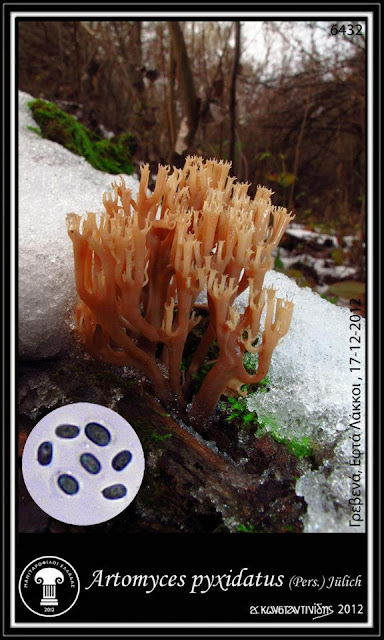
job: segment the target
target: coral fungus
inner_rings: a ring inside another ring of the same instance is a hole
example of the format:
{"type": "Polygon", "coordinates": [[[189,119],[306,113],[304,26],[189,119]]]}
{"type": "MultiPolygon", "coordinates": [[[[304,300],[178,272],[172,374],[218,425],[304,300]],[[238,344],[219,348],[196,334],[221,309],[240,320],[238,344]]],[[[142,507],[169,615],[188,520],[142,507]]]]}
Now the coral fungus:
{"type": "Polygon", "coordinates": [[[259,185],[254,198],[247,195],[249,184],[238,183],[229,175],[230,163],[188,156],[182,169],[159,166],[154,192],[148,193],[149,167],[142,166],[139,190],[135,201],[123,178],[113,184],[114,194],[103,194],[104,210],[103,214],[88,213],[83,219],[73,213],[67,215],[68,232],[73,242],[77,291],[80,299],[77,310],[78,331],[87,350],[102,361],[135,368],[151,381],[156,395],[165,404],[177,404],[183,411],[191,398],[187,413],[192,421],[204,420],[212,413],[221,394],[227,390],[242,394],[241,385],[256,383],[265,377],[277,341],[288,332],[294,303],[277,298],[275,289],[263,289],[264,275],[273,265],[272,251],[278,244],[292,216],[285,209],[271,205],[271,191],[259,185]],[[188,335],[201,319],[195,309],[196,297],[206,289],[209,323],[186,371],[182,371],[183,352],[188,335]],[[191,399],[192,380],[215,340],[220,354],[195,394],[191,399]],[[257,371],[251,376],[243,366],[244,351],[258,354],[257,371]],[[236,297],[249,287],[248,305],[242,313],[235,305],[236,297]],[[266,317],[261,324],[263,308],[266,317]]]}

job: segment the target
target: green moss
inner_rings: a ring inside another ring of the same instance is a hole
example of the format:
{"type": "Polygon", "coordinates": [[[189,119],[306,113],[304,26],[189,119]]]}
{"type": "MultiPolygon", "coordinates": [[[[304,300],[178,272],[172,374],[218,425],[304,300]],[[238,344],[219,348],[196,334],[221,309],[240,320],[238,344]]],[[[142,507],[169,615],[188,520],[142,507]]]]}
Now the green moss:
{"type": "Polygon", "coordinates": [[[255,525],[251,524],[247,525],[241,524],[239,524],[237,528],[237,532],[248,533],[254,533],[256,532],[255,527],[255,525]]]}
{"type": "Polygon", "coordinates": [[[88,129],[72,116],[58,108],[55,104],[38,98],[28,103],[35,120],[40,127],[40,131],[31,127],[28,127],[43,137],[59,143],[70,151],[85,158],[94,168],[112,174],[131,174],[133,170],[133,155],[135,148],[135,143],[133,135],[127,132],[108,140],[102,138],[88,129]]]}
{"type": "Polygon", "coordinates": [[[260,427],[255,434],[256,437],[261,437],[268,433],[277,442],[285,445],[290,452],[294,454],[298,458],[309,457],[313,455],[313,451],[311,439],[305,436],[301,437],[297,437],[282,433],[281,429],[275,420],[275,419],[270,416],[259,416],[258,420],[260,427]]]}
{"type": "Polygon", "coordinates": [[[265,378],[258,383],[258,391],[264,393],[268,391],[271,384],[270,378],[267,375],[265,378]]]}
{"type": "Polygon", "coordinates": [[[165,434],[161,435],[159,434],[155,431],[154,430],[151,434],[152,441],[153,440],[159,442],[163,441],[172,437],[172,434],[165,434]]]}
{"type": "MultiPolygon", "coordinates": [[[[220,409],[227,414],[226,421],[230,422],[234,421],[238,422],[241,427],[248,427],[252,426],[258,428],[260,427],[260,422],[256,413],[248,409],[246,397],[238,396],[230,396],[220,403],[220,409]]],[[[243,359],[244,366],[248,373],[253,374],[257,371],[257,360],[254,355],[245,353],[243,359]]],[[[267,376],[257,384],[257,392],[264,393],[269,390],[270,380],[267,376]]],[[[241,390],[248,393],[255,386],[245,384],[241,386],[241,390]]]]}
{"type": "Polygon", "coordinates": [[[279,248],[275,259],[274,266],[274,270],[280,272],[284,272],[284,264],[280,256],[280,248],[279,248]]]}
{"type": "MultiPolygon", "coordinates": [[[[262,437],[268,433],[276,442],[283,444],[292,453],[298,458],[309,457],[313,455],[312,443],[310,437],[296,437],[282,432],[281,428],[272,416],[264,416],[254,411],[248,409],[246,397],[228,397],[219,404],[221,411],[226,414],[226,422],[235,422],[242,428],[248,429],[251,427],[255,429],[255,437],[262,437]]],[[[258,383],[257,388],[257,393],[268,393],[271,382],[268,376],[258,383]]],[[[241,388],[248,391],[247,384],[241,388]]],[[[247,367],[252,366],[248,360],[247,367]]],[[[244,362],[248,359],[244,357],[244,362]]]]}
{"type": "Polygon", "coordinates": [[[344,280],[330,285],[326,293],[329,294],[338,296],[348,300],[358,298],[365,293],[365,285],[363,282],[347,280],[344,280]]]}
{"type": "Polygon", "coordinates": [[[281,533],[291,533],[295,531],[293,525],[284,525],[280,530],[281,533]]]}
{"type": "Polygon", "coordinates": [[[42,137],[41,130],[37,127],[28,126],[27,129],[35,133],[41,137],[42,137]]]}
{"type": "Polygon", "coordinates": [[[284,438],[279,435],[275,433],[272,436],[276,441],[286,445],[289,450],[298,458],[309,457],[313,455],[313,451],[311,441],[309,437],[295,438],[284,438]]]}
{"type": "Polygon", "coordinates": [[[210,370],[211,370],[215,363],[214,361],[210,361],[208,362],[204,362],[201,366],[197,372],[192,375],[193,380],[195,380],[198,384],[200,386],[202,382],[210,370]]]}
{"type": "Polygon", "coordinates": [[[295,280],[297,285],[304,288],[310,286],[310,285],[304,274],[303,274],[301,270],[292,268],[286,271],[286,275],[291,278],[295,280]]]}
{"type": "MultiPolygon", "coordinates": [[[[245,352],[243,356],[243,363],[244,367],[249,374],[252,375],[256,373],[257,372],[258,364],[258,354],[254,354],[247,352],[245,352]]],[[[257,345],[257,340],[256,343],[257,345]]]]}
{"type": "Polygon", "coordinates": [[[220,408],[227,413],[226,421],[229,422],[236,421],[240,423],[242,427],[247,427],[252,425],[257,427],[258,425],[257,415],[255,413],[248,410],[246,402],[246,398],[240,397],[234,397],[230,396],[220,404],[220,408]]]}
{"type": "Polygon", "coordinates": [[[328,301],[333,304],[337,305],[338,301],[338,298],[333,296],[330,296],[326,293],[324,293],[320,295],[320,297],[328,301]]]}

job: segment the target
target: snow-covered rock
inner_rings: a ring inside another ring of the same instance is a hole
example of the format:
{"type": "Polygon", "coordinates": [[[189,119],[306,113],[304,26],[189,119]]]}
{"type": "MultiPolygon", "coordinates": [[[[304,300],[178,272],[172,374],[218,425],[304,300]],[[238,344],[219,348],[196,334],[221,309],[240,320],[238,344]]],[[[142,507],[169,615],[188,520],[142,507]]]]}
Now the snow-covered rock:
{"type": "Polygon", "coordinates": [[[302,225],[296,223],[292,223],[286,231],[287,236],[291,236],[299,241],[303,241],[307,243],[311,242],[314,246],[321,247],[328,246],[336,248],[339,246],[338,240],[336,236],[327,234],[322,234],[305,229],[302,225]]]}
{"type": "Polygon", "coordinates": [[[355,277],[357,273],[357,268],[352,266],[342,265],[335,265],[333,261],[328,258],[318,258],[309,254],[291,255],[289,251],[281,249],[279,253],[279,257],[283,264],[285,269],[309,267],[309,269],[320,283],[329,283],[355,277]]]}
{"type": "Polygon", "coordinates": [[[292,222],[287,229],[281,243],[276,252],[285,270],[293,268],[302,271],[315,279],[318,284],[318,292],[323,285],[350,278],[356,277],[358,273],[358,267],[351,262],[350,256],[344,255],[343,264],[336,264],[333,252],[338,251],[351,250],[358,240],[356,236],[346,236],[340,239],[335,235],[331,235],[309,230],[301,224],[292,222]]]}
{"type": "MultiPolygon", "coordinates": [[[[102,193],[110,189],[111,181],[117,178],[92,168],[85,159],[70,152],[57,143],[41,138],[27,127],[37,127],[27,103],[34,97],[20,91],[19,96],[19,304],[19,352],[22,357],[34,359],[54,356],[68,346],[69,329],[76,297],[72,244],[67,234],[65,219],[67,213],[72,212],[83,214],[87,211],[97,211],[102,209],[102,193]]],[[[125,176],[126,183],[136,191],[139,182],[132,177],[125,176]]]]}

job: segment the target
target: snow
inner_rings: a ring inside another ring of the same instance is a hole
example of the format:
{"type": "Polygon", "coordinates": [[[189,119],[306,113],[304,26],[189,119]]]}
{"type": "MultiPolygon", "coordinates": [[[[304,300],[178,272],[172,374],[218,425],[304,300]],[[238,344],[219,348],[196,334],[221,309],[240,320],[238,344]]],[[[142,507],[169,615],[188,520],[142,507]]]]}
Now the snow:
{"type": "MultiPolygon", "coordinates": [[[[364,319],[357,333],[361,338],[361,347],[353,356],[350,349],[350,311],[331,304],[307,288],[301,288],[283,274],[268,272],[264,285],[276,287],[279,296],[291,299],[295,304],[291,328],[274,352],[269,376],[271,383],[269,392],[254,394],[248,398],[248,407],[262,417],[272,419],[283,438],[310,438],[319,468],[311,468],[309,462],[301,462],[302,474],[297,483],[297,495],[303,496],[308,506],[304,524],[307,532],[363,532],[364,526],[351,527],[352,476],[363,470],[364,390],[364,319]],[[351,426],[353,389],[361,391],[360,419],[355,426],[351,426]],[[361,372],[349,372],[349,357],[361,360],[361,372]],[[359,465],[351,466],[357,446],[359,465]]],[[[19,351],[21,357],[35,359],[52,357],[67,349],[70,343],[70,331],[76,294],[74,279],[72,244],[67,235],[65,219],[68,212],[100,211],[102,194],[116,177],[95,170],[84,160],[55,143],[41,138],[26,127],[37,126],[26,103],[33,98],[25,93],[19,93],[19,351]]],[[[137,179],[125,176],[127,185],[135,191],[139,188],[137,179]]],[[[247,291],[239,298],[239,306],[247,304],[247,291]]]]}
{"type": "MultiPolygon", "coordinates": [[[[34,132],[29,130],[28,126],[37,127],[27,103],[34,98],[24,92],[19,92],[19,311],[19,352],[22,357],[31,359],[53,357],[68,347],[69,325],[72,319],[76,293],[75,289],[72,244],[67,234],[65,219],[67,212],[82,214],[88,210],[97,211],[102,209],[102,193],[110,189],[111,181],[117,178],[92,168],[83,158],[73,154],[57,143],[41,138],[34,132]]],[[[127,185],[137,191],[138,181],[125,175],[127,185]]]]}
{"type": "Polygon", "coordinates": [[[330,264],[330,260],[326,258],[316,258],[308,254],[302,254],[290,257],[288,250],[280,249],[279,257],[283,263],[285,269],[290,269],[296,265],[300,268],[300,265],[308,266],[314,270],[320,282],[323,282],[325,278],[333,280],[338,280],[350,278],[356,275],[358,269],[350,266],[330,264]]]}
{"type": "Polygon", "coordinates": [[[302,225],[297,224],[294,226],[291,225],[286,231],[287,236],[288,235],[304,241],[313,241],[316,245],[322,246],[328,242],[328,243],[336,248],[339,246],[338,240],[336,236],[324,234],[321,234],[302,228],[302,225]]]}
{"type": "MultiPolygon", "coordinates": [[[[249,395],[247,402],[249,409],[257,412],[258,416],[271,421],[281,436],[289,440],[307,438],[312,442],[314,453],[321,457],[320,469],[312,472],[309,467],[297,483],[297,495],[303,495],[309,507],[305,524],[305,531],[362,532],[363,526],[351,527],[349,521],[352,514],[350,502],[352,486],[351,475],[357,470],[363,470],[364,434],[364,375],[365,369],[364,346],[365,321],[350,324],[350,310],[333,305],[308,288],[301,288],[281,273],[268,272],[263,283],[268,287],[273,285],[278,291],[278,296],[292,300],[295,304],[291,326],[287,334],[278,345],[273,353],[269,376],[271,383],[269,392],[249,395]],[[360,361],[360,371],[350,371],[350,356],[360,361]],[[352,352],[349,346],[359,344],[349,338],[353,335],[361,339],[360,348],[352,352]],[[354,463],[353,443],[358,444],[360,464],[354,463]]],[[[246,292],[238,299],[241,307],[247,302],[246,292]]]]}

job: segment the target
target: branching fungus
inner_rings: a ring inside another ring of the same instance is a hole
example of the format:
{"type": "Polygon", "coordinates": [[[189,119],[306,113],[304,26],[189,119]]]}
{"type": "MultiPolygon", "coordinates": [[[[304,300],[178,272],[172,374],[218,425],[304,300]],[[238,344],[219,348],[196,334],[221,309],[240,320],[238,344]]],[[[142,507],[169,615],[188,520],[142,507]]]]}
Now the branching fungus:
{"type": "Polygon", "coordinates": [[[294,303],[277,298],[275,289],[263,289],[264,274],[273,266],[272,251],[278,244],[292,216],[285,209],[271,205],[271,191],[259,185],[253,200],[247,193],[249,185],[235,182],[235,178],[229,176],[230,163],[188,156],[183,169],[160,166],[153,194],[148,192],[149,168],[143,165],[138,195],[135,201],[122,178],[113,184],[114,193],[103,195],[105,212],[99,215],[88,213],[83,219],[72,213],[67,216],[68,233],[73,241],[76,281],[79,298],[77,313],[78,331],[87,350],[102,361],[135,368],[152,382],[155,393],[164,404],[176,404],[183,410],[191,399],[188,413],[192,421],[204,420],[212,413],[221,394],[227,390],[240,394],[242,385],[256,383],[266,376],[275,344],[288,332],[294,303]],[[202,320],[195,310],[196,297],[205,290],[207,294],[209,323],[186,371],[182,373],[182,359],[188,333],[202,320]],[[218,358],[204,379],[197,393],[191,398],[193,379],[215,339],[219,350],[218,358]],[[251,376],[243,367],[244,351],[258,354],[258,371],[251,376]],[[248,305],[242,313],[236,308],[235,299],[249,287],[248,305]],[[265,307],[265,319],[261,327],[261,315],[265,307]]]}

